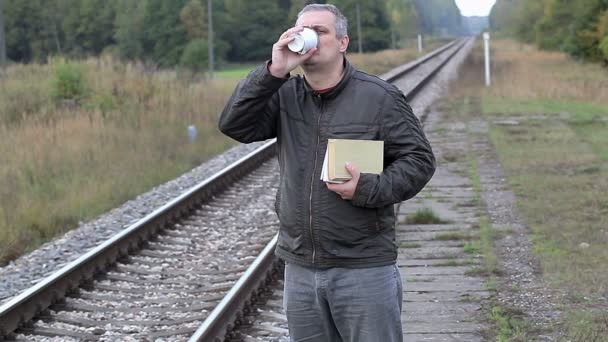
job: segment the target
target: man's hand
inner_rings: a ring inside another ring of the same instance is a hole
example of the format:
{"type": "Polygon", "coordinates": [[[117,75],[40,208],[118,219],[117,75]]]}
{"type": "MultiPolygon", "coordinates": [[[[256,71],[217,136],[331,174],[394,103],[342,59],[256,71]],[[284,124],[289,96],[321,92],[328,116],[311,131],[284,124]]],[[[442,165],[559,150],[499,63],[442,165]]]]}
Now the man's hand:
{"type": "Polygon", "coordinates": [[[293,52],[288,48],[288,44],[294,39],[294,35],[303,30],[304,26],[296,26],[284,32],[273,46],[272,53],[272,62],[269,67],[269,70],[272,75],[276,77],[283,78],[298,66],[311,57],[317,50],[317,48],[313,48],[303,55],[293,52]]]}
{"type": "Polygon", "coordinates": [[[352,177],[350,180],[344,183],[340,184],[326,183],[329,190],[334,192],[338,194],[342,199],[346,200],[350,200],[353,198],[358,181],[360,177],[360,172],[355,166],[350,163],[346,163],[346,169],[352,177]]]}

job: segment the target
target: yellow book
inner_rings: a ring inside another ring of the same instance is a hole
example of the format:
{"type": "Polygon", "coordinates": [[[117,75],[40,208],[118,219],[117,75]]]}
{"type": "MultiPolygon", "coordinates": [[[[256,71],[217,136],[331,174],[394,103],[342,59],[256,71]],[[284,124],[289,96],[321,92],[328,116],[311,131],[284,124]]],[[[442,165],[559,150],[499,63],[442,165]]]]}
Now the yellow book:
{"type": "Polygon", "coordinates": [[[326,158],[327,165],[324,163],[322,179],[330,182],[337,182],[349,180],[351,176],[348,172],[345,167],[346,162],[351,162],[361,173],[367,173],[380,174],[383,169],[383,151],[384,141],[364,140],[338,139],[328,139],[326,158]]]}

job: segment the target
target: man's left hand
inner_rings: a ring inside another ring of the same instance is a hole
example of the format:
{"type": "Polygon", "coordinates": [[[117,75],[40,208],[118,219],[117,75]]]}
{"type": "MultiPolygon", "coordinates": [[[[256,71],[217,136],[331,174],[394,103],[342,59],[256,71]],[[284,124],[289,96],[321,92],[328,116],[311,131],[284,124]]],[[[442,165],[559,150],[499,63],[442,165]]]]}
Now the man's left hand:
{"type": "Polygon", "coordinates": [[[346,169],[352,177],[350,180],[342,184],[326,183],[329,190],[334,192],[338,194],[342,199],[346,200],[350,200],[353,198],[358,181],[360,177],[360,172],[355,166],[350,163],[346,163],[346,169]]]}

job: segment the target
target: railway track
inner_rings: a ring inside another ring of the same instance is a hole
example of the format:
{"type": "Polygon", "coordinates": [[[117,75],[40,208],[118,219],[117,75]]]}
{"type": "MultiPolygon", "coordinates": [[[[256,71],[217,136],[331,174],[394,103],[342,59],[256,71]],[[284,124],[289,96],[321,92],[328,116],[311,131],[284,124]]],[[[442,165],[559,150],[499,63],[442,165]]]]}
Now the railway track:
{"type": "MultiPolygon", "coordinates": [[[[0,340],[90,340],[94,341],[187,340],[276,341],[287,340],[287,331],[281,303],[282,274],[281,264],[272,255],[278,223],[274,210],[274,195],[278,181],[278,168],[273,140],[246,157],[160,208],[101,245],[0,307],[0,340]]],[[[419,59],[383,75],[387,81],[399,84],[410,101],[440,69],[467,41],[458,39],[419,59]]]]}

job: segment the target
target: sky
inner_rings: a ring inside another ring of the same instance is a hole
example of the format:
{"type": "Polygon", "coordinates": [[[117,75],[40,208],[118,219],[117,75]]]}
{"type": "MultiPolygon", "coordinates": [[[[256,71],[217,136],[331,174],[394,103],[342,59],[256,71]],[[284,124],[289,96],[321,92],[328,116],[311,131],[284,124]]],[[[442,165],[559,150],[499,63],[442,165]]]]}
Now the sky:
{"type": "Polygon", "coordinates": [[[489,13],[496,0],[455,0],[455,1],[461,12],[462,16],[485,16],[489,15],[489,13]]]}

